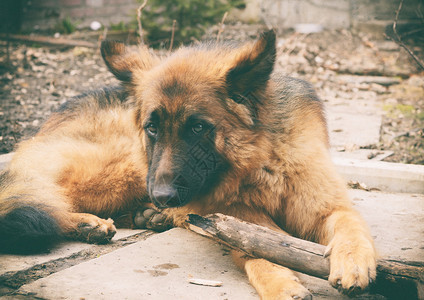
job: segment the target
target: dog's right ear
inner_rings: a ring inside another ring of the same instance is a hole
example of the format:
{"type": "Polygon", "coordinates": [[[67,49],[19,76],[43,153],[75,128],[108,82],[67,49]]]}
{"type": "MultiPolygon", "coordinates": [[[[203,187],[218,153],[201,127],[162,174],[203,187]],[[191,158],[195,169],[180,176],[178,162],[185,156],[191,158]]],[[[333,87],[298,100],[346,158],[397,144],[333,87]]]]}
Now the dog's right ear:
{"type": "Polygon", "coordinates": [[[123,43],[114,41],[103,41],[101,45],[101,53],[104,60],[108,68],[115,76],[119,80],[125,83],[129,83],[132,81],[134,72],[140,71],[144,71],[149,69],[153,66],[154,60],[147,47],[140,47],[138,52],[133,52],[129,51],[127,47],[123,43]]]}

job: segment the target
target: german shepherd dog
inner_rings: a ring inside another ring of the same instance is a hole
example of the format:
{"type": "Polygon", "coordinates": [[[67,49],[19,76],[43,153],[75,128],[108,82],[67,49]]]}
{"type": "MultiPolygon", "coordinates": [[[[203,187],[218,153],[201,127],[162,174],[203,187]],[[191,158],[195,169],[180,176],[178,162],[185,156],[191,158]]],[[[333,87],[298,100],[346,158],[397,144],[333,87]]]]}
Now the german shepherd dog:
{"type": "MultiPolygon", "coordinates": [[[[363,291],[376,276],[376,254],[370,232],[360,215],[353,209],[344,183],[336,172],[330,158],[328,136],[322,104],[310,85],[300,80],[283,76],[273,71],[276,56],[275,33],[267,30],[255,41],[241,45],[208,43],[182,48],[165,58],[156,57],[145,46],[132,53],[123,43],[104,41],[100,50],[107,66],[120,82],[121,86],[88,93],[70,100],[49,118],[34,137],[20,143],[10,164],[1,176],[0,205],[0,244],[3,252],[41,251],[61,237],[81,240],[92,243],[105,243],[116,233],[112,218],[124,212],[143,207],[151,210],[138,216],[151,221],[152,207],[176,226],[185,226],[186,215],[190,213],[202,215],[219,212],[279,231],[326,245],[331,267],[329,282],[348,294],[363,291]]],[[[233,255],[236,264],[243,268],[262,299],[311,298],[311,294],[299,281],[291,270],[262,259],[247,258],[235,251],[233,255]]]]}

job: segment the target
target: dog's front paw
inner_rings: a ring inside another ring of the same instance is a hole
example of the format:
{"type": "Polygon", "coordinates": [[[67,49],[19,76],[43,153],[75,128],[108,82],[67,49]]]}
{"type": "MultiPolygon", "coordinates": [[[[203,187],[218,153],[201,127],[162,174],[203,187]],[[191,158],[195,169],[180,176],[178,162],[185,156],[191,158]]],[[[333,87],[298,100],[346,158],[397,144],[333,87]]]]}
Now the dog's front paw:
{"type": "Polygon", "coordinates": [[[264,297],[263,299],[269,299],[276,300],[274,299],[283,300],[291,300],[295,299],[300,300],[312,300],[313,298],[312,294],[299,282],[297,281],[288,282],[286,281],[284,285],[284,287],[282,287],[283,291],[275,295],[272,295],[264,297]]]}
{"type": "Polygon", "coordinates": [[[84,216],[78,224],[76,229],[73,235],[75,239],[89,243],[102,244],[108,243],[112,239],[116,232],[116,228],[112,219],[107,219],[107,220],[99,218],[97,216],[86,214],[84,216]]]}
{"type": "Polygon", "coordinates": [[[348,295],[354,295],[362,292],[367,289],[368,285],[376,278],[376,255],[373,243],[364,237],[359,237],[355,238],[349,237],[337,236],[328,244],[326,251],[326,255],[330,255],[330,271],[329,280],[330,284],[341,292],[348,295]]]}
{"type": "Polygon", "coordinates": [[[172,226],[172,221],[163,211],[156,208],[150,207],[144,207],[136,211],[133,222],[136,228],[150,229],[152,230],[161,232],[170,229],[172,226]]]}

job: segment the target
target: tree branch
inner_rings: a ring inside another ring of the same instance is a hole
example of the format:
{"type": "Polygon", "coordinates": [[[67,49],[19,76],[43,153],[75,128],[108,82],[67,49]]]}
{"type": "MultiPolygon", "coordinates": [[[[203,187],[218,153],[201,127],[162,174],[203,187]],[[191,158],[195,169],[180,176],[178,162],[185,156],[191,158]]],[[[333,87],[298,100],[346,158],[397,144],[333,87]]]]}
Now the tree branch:
{"type": "Polygon", "coordinates": [[[397,31],[397,24],[399,17],[399,15],[403,5],[403,0],[401,0],[398,7],[393,25],[393,31],[396,38],[397,39],[395,39],[384,34],[385,37],[390,39],[397,43],[400,46],[405,49],[408,53],[416,62],[424,71],[424,62],[419,59],[413,52],[413,51],[408,48],[401,39],[401,38],[397,31]]]}
{"type": "MultiPolygon", "coordinates": [[[[324,257],[325,246],[282,234],[267,228],[239,220],[233,217],[220,214],[216,214],[205,217],[190,214],[188,220],[190,230],[224,244],[234,249],[239,250],[252,257],[260,257],[300,272],[324,279],[328,278],[330,267],[329,259],[324,257]]],[[[380,294],[401,295],[406,299],[412,299],[424,297],[424,262],[405,262],[379,259],[377,269],[377,279],[371,291],[380,294]]]]}
{"type": "Polygon", "coordinates": [[[144,0],[143,4],[137,9],[137,16],[138,28],[140,39],[140,43],[143,44],[144,44],[143,35],[141,20],[141,17],[142,11],[145,7],[147,4],[148,0],[144,0]]]}
{"type": "Polygon", "coordinates": [[[224,30],[224,23],[226,18],[228,14],[228,12],[225,12],[221,21],[219,25],[219,29],[217,35],[217,42],[219,42],[220,38],[221,35],[224,30]]]}
{"type": "Polygon", "coordinates": [[[43,36],[37,36],[23,35],[13,34],[5,33],[7,34],[0,33],[0,40],[13,41],[32,43],[37,43],[55,46],[79,47],[96,48],[98,44],[87,41],[69,39],[63,38],[55,38],[43,36]]]}

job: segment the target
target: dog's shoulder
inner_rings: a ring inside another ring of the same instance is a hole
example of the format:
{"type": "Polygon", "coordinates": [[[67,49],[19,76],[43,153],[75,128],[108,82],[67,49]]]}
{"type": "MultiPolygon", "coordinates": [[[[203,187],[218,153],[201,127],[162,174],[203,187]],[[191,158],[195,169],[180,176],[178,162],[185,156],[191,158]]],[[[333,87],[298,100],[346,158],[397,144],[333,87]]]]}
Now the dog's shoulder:
{"type": "Polygon", "coordinates": [[[298,140],[304,143],[305,140],[312,141],[318,139],[328,145],[328,140],[327,125],[324,106],[313,87],[309,82],[299,79],[287,76],[281,73],[274,72],[271,79],[273,88],[273,94],[268,111],[267,119],[272,121],[266,122],[270,130],[279,136],[292,141],[298,140]]]}
{"type": "Polygon", "coordinates": [[[272,80],[275,84],[275,90],[277,98],[281,101],[278,101],[283,104],[288,104],[296,102],[299,104],[306,104],[311,103],[315,105],[317,104],[321,104],[321,101],[312,85],[308,82],[304,80],[297,78],[291,77],[286,75],[281,72],[274,72],[272,76],[272,80]]]}
{"type": "Polygon", "coordinates": [[[90,90],[79,95],[69,99],[60,106],[55,112],[61,114],[71,114],[77,111],[89,109],[106,109],[110,107],[116,106],[120,106],[126,104],[130,104],[128,93],[123,87],[118,85],[111,87],[105,87],[98,89],[94,90],[90,90]]]}

